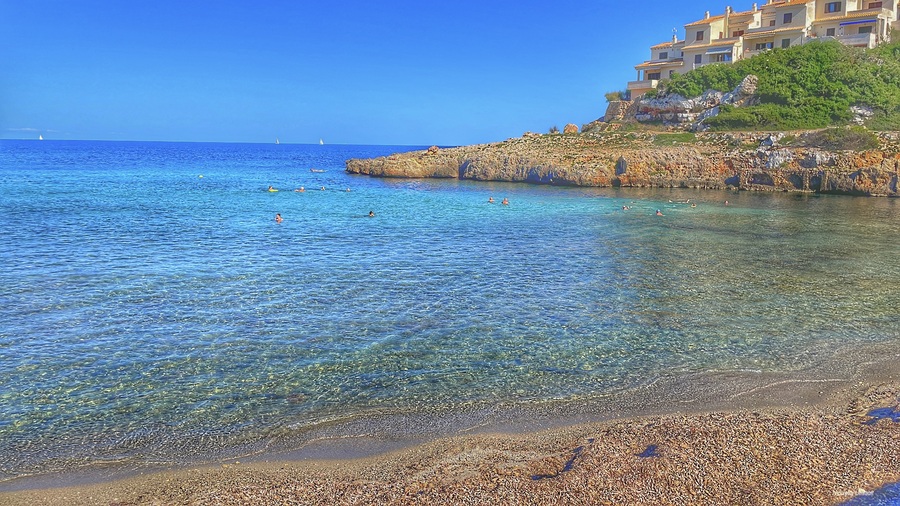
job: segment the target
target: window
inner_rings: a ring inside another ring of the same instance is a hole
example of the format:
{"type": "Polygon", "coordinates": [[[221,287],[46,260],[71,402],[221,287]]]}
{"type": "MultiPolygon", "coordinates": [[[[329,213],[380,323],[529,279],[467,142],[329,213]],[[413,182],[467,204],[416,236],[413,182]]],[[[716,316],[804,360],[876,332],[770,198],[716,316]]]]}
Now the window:
{"type": "Polygon", "coordinates": [[[858,33],[861,34],[868,34],[872,33],[874,27],[870,26],[861,26],[863,27],[859,27],[859,29],[858,33]]]}
{"type": "Polygon", "coordinates": [[[882,8],[883,2],[879,1],[880,2],[872,2],[868,4],[868,8],[871,9],[878,8],[882,8]]]}
{"type": "Polygon", "coordinates": [[[835,36],[835,28],[828,28],[826,31],[826,36],[835,36]]]}
{"type": "Polygon", "coordinates": [[[732,37],[738,37],[743,35],[744,34],[744,30],[738,30],[740,31],[735,31],[732,33],[732,37]]]}
{"type": "Polygon", "coordinates": [[[755,46],[755,50],[759,50],[772,49],[774,44],[773,42],[768,42],[764,43],[757,43],[755,46]]]}
{"type": "Polygon", "coordinates": [[[714,60],[712,61],[719,62],[731,62],[732,60],[732,56],[733,55],[725,53],[727,54],[721,54],[715,55],[714,60]]]}
{"type": "Polygon", "coordinates": [[[659,57],[659,59],[666,60],[664,59],[668,59],[668,52],[660,52],[659,57]]]}
{"type": "Polygon", "coordinates": [[[701,64],[702,62],[702,55],[698,54],[699,55],[695,55],[694,59],[694,63],[697,64],[701,64]]]}
{"type": "Polygon", "coordinates": [[[775,26],[776,22],[774,19],[769,21],[769,26],[775,26]]]}
{"type": "Polygon", "coordinates": [[[651,73],[647,74],[647,80],[659,80],[661,76],[662,75],[658,72],[654,73],[651,73]]]}
{"type": "Polygon", "coordinates": [[[696,36],[695,40],[698,41],[700,41],[704,40],[704,31],[698,31],[697,33],[696,31],[696,36]]]}
{"type": "Polygon", "coordinates": [[[724,38],[724,34],[723,32],[719,32],[718,37],[718,39],[720,39],[724,38]]]}
{"type": "Polygon", "coordinates": [[[830,13],[841,12],[842,5],[841,2],[830,2],[832,3],[827,3],[825,6],[825,11],[826,13],[830,13]]]}
{"type": "Polygon", "coordinates": [[[790,24],[792,21],[792,13],[785,13],[783,16],[783,24],[790,24]]]}
{"type": "Polygon", "coordinates": [[[791,44],[791,43],[790,39],[782,39],[781,43],[781,47],[784,48],[789,48],[791,44]]]}

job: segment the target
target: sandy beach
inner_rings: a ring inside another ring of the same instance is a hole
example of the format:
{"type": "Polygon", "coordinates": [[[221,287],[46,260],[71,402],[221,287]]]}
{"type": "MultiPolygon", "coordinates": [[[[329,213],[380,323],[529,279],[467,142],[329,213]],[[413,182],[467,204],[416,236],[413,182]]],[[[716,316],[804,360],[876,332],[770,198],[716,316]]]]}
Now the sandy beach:
{"type": "Polygon", "coordinates": [[[871,364],[842,381],[776,381],[748,389],[708,411],[677,412],[565,426],[532,432],[486,433],[441,438],[422,444],[361,459],[228,461],[212,466],[144,474],[114,481],[75,486],[34,489],[0,494],[3,505],[205,505],[288,504],[838,504],[900,480],[899,377],[888,356],[883,364],[871,364]],[[874,409],[881,409],[880,416],[868,415],[874,409]]]}

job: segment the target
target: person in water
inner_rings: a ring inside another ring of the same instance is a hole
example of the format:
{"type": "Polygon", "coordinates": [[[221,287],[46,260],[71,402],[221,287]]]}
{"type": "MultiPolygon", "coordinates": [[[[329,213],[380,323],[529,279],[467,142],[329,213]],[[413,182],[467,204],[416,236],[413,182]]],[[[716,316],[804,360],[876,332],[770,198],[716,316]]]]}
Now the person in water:
{"type": "Polygon", "coordinates": [[[295,190],[295,192],[305,192],[305,189],[302,185],[300,188],[295,190]]]}
{"type": "Polygon", "coordinates": [[[370,217],[375,217],[375,215],[374,211],[371,211],[371,209],[368,215],[370,217]]]}
{"type": "Polygon", "coordinates": [[[489,196],[488,203],[493,203],[495,202],[492,196],[490,198],[489,196]]]}
{"type": "Polygon", "coordinates": [[[509,205],[509,202],[507,198],[504,198],[501,203],[503,205],[509,205]]]}
{"type": "Polygon", "coordinates": [[[657,215],[655,216],[664,216],[662,212],[658,209],[655,214],[657,215]]]}
{"type": "Polygon", "coordinates": [[[273,187],[271,184],[268,188],[269,193],[270,192],[274,192],[279,191],[273,187]]]}
{"type": "Polygon", "coordinates": [[[282,223],[283,221],[283,219],[280,213],[276,213],[275,218],[276,223],[282,223]]]}

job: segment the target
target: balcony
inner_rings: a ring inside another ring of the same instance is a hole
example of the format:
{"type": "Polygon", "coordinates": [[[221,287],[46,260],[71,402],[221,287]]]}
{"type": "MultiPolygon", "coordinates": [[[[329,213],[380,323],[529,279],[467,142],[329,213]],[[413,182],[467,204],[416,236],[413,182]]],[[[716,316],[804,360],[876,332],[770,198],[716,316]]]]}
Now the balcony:
{"type": "Polygon", "coordinates": [[[860,34],[844,35],[819,37],[819,39],[824,41],[829,40],[836,40],[842,44],[855,47],[861,47],[874,48],[878,42],[876,33],[868,33],[866,34],[860,34]]]}
{"type": "Polygon", "coordinates": [[[758,55],[771,50],[771,48],[766,48],[764,49],[745,49],[743,53],[743,58],[750,58],[754,56],[758,55]]]}
{"type": "Polygon", "coordinates": [[[820,14],[815,20],[814,24],[826,23],[835,19],[840,20],[850,17],[858,19],[861,18],[870,17],[884,19],[891,19],[893,16],[893,11],[890,9],[882,7],[873,7],[868,9],[853,10],[842,12],[820,14]]]}
{"type": "Polygon", "coordinates": [[[632,81],[627,83],[627,90],[646,90],[658,88],[659,80],[643,80],[641,81],[632,81]]]}

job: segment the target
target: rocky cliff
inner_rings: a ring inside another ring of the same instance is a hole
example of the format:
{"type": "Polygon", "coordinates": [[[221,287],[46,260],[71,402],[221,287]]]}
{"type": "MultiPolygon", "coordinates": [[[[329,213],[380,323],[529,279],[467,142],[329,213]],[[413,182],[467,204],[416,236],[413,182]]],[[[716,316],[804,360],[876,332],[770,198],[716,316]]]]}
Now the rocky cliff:
{"type": "Polygon", "coordinates": [[[809,146],[803,140],[807,134],[775,135],[764,133],[608,133],[531,135],[498,143],[441,149],[434,147],[427,150],[370,159],[351,159],[346,162],[346,170],[351,173],[382,177],[423,178],[428,177],[578,186],[675,187],[723,189],[729,188],[759,191],[800,191],[880,196],[898,196],[898,180],[900,176],[900,133],[887,133],[878,135],[878,147],[864,151],[830,150],[809,146]]]}

